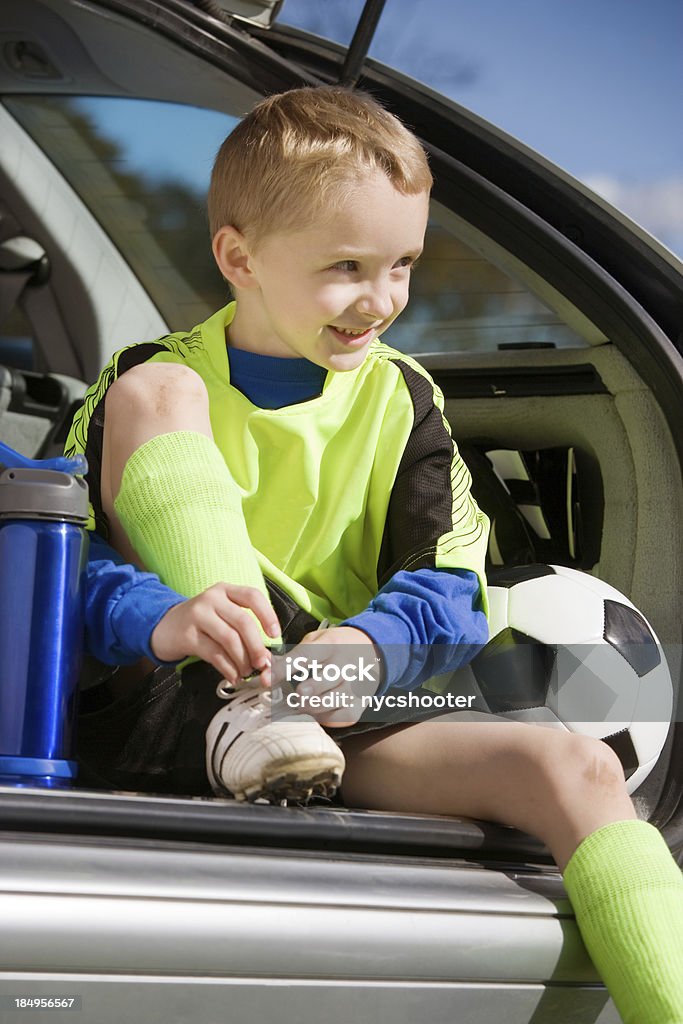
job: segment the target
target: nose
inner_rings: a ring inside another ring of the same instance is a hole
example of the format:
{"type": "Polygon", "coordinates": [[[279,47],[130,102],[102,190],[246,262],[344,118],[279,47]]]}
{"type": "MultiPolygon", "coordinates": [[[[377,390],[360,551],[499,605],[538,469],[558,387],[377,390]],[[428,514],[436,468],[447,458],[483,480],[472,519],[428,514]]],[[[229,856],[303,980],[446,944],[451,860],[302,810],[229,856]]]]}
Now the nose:
{"type": "Polygon", "coordinates": [[[374,279],[366,282],[362,294],[356,304],[357,310],[362,314],[374,320],[386,320],[395,312],[396,304],[390,283],[385,277],[374,279]]]}

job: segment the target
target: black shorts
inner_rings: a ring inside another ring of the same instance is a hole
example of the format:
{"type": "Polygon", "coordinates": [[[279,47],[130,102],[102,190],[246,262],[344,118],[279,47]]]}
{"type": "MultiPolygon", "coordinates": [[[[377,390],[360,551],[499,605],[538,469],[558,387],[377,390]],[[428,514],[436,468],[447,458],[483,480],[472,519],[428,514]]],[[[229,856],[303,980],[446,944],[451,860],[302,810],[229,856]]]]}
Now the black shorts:
{"type": "MultiPolygon", "coordinates": [[[[205,770],[204,735],[210,720],[223,704],[215,691],[221,675],[209,665],[199,662],[184,669],[182,679],[173,666],[161,666],[152,671],[123,696],[117,696],[119,678],[126,671],[99,665],[98,682],[81,691],[76,736],[79,786],[182,795],[206,795],[210,789],[205,770]]],[[[270,580],[266,580],[270,602],[280,622],[284,643],[297,645],[306,633],[318,628],[320,622],[296,605],[286,592],[270,580]]]]}
{"type": "MultiPolygon", "coordinates": [[[[102,666],[100,681],[81,692],[76,737],[79,785],[84,787],[186,796],[204,796],[212,794],[205,771],[205,733],[209,723],[225,702],[215,693],[221,674],[207,663],[197,662],[185,668],[181,678],[173,666],[160,666],[150,672],[124,696],[117,696],[117,677],[124,672],[102,666]]],[[[266,580],[271,602],[280,622],[284,643],[291,645],[299,643],[305,634],[316,629],[320,623],[301,609],[276,585],[266,580]]],[[[355,726],[326,730],[343,747],[344,740],[359,733],[405,723],[398,714],[384,717],[382,722],[361,719],[355,726]]],[[[411,715],[410,722],[436,717],[443,711],[427,711],[411,715]]]]}

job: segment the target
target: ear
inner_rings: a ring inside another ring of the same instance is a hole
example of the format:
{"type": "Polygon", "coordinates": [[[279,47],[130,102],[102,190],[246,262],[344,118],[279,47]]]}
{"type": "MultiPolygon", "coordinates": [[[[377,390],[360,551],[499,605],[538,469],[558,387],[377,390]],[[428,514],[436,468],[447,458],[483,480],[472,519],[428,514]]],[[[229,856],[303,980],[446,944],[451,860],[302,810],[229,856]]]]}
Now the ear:
{"type": "Polygon", "coordinates": [[[244,235],[232,226],[223,226],[216,233],[212,241],[212,250],[217,264],[222,276],[236,288],[241,289],[253,288],[257,284],[250,262],[250,252],[244,235]]]}

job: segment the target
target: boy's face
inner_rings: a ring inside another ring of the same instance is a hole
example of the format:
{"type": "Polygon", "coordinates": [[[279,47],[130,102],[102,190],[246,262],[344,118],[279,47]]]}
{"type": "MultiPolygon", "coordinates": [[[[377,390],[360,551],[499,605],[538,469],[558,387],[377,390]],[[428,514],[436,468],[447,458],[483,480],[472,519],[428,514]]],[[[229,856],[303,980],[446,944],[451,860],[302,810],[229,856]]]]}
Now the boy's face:
{"type": "Polygon", "coordinates": [[[237,287],[237,312],[228,332],[231,346],[280,357],[303,357],[327,369],[342,371],[354,369],[363,361],[369,346],[405,308],[408,298],[411,267],[422,250],[428,214],[428,194],[405,195],[397,191],[385,175],[378,171],[370,174],[338,210],[314,226],[268,235],[248,258],[247,287],[237,287]]]}

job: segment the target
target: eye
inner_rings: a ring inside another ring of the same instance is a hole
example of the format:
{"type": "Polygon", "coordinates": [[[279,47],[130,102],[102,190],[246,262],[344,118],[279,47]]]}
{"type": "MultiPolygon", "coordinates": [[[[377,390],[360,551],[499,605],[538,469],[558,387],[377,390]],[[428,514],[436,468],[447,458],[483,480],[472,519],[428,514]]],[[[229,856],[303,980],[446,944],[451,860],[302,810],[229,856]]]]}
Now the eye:
{"type": "Polygon", "coordinates": [[[396,268],[404,268],[408,267],[410,270],[414,270],[418,266],[419,262],[419,258],[414,258],[410,256],[403,256],[395,265],[396,268]]]}
{"type": "Polygon", "coordinates": [[[358,262],[353,260],[343,260],[336,263],[332,266],[331,270],[339,270],[345,272],[355,272],[358,268],[358,262]]]}

